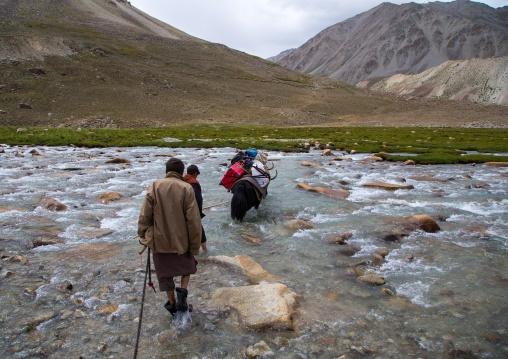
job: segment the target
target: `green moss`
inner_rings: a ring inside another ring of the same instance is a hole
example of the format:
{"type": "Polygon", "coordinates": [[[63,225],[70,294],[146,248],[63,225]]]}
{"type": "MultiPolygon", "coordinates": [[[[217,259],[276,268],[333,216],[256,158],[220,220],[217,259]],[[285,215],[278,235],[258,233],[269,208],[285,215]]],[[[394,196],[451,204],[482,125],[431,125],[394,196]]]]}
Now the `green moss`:
{"type": "Polygon", "coordinates": [[[153,128],[119,129],[83,129],[79,131],[73,128],[51,128],[31,127],[25,132],[17,132],[17,127],[0,127],[0,143],[15,145],[23,145],[32,144],[36,145],[63,146],[71,144],[88,147],[121,147],[144,146],[175,147],[198,147],[202,148],[221,147],[232,147],[242,149],[252,148],[290,152],[297,151],[305,151],[304,142],[327,144],[337,150],[355,151],[359,153],[376,153],[388,161],[404,161],[410,159],[420,164],[475,163],[493,161],[508,162],[508,156],[499,156],[478,154],[466,155],[462,149],[484,153],[508,153],[508,129],[423,129],[415,130],[411,128],[370,128],[306,127],[280,128],[268,126],[233,125],[210,125],[196,124],[178,126],[153,128]],[[164,138],[178,138],[179,142],[166,142],[164,138]],[[426,136],[427,141],[415,141],[426,136]],[[457,148],[450,148],[450,142],[457,148]],[[401,153],[408,155],[397,155],[401,153]]]}

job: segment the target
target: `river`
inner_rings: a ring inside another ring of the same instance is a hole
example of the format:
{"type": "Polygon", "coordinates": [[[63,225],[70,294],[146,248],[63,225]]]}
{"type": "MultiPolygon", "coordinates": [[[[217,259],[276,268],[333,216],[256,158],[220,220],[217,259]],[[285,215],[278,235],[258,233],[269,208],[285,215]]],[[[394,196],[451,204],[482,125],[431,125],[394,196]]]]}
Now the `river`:
{"type": "MultiPolygon", "coordinates": [[[[371,154],[349,154],[336,151],[333,156],[322,156],[319,150],[303,153],[266,152],[279,176],[270,183],[268,195],[257,210],[251,209],[242,223],[231,220],[228,203],[206,210],[203,224],[207,234],[209,252],[198,255],[198,273],[190,279],[189,300],[196,309],[182,321],[174,321],[163,307],[165,294],[147,289],[138,358],[243,358],[246,348],[264,340],[276,358],[441,358],[454,357],[499,358],[508,356],[508,202],[507,169],[476,165],[407,166],[401,163],[365,162],[371,154]],[[217,288],[248,285],[248,280],[209,260],[212,256],[249,256],[299,296],[294,330],[253,330],[245,327],[231,311],[220,311],[210,305],[210,296],[217,288]],[[416,229],[393,241],[382,240],[383,235],[393,230],[393,219],[423,214],[437,219],[440,230],[432,234],[416,229]],[[298,183],[350,191],[347,199],[337,199],[296,187],[298,183]],[[386,284],[374,287],[358,281],[352,269],[359,268],[385,278],[386,284]],[[315,228],[288,232],[284,223],[297,218],[315,224],[315,228]],[[394,191],[361,186],[375,181],[415,186],[394,191]],[[341,245],[327,243],[330,236],[350,233],[348,251],[341,245]],[[242,235],[260,238],[260,245],[249,243],[242,235]],[[383,261],[374,264],[372,257],[385,250],[383,261]],[[302,166],[303,161],[318,163],[319,167],[302,166]],[[366,259],[358,268],[354,264],[366,259]]],[[[139,147],[135,148],[88,148],[3,145],[0,149],[0,247],[2,251],[0,307],[1,329],[0,358],[120,358],[133,357],[142,296],[146,256],[140,257],[136,235],[139,210],[148,186],[156,179],[163,178],[167,159],[172,155],[199,167],[205,207],[226,201],[232,197],[219,183],[235,150],[231,148],[200,149],[139,147]],[[53,198],[68,209],[54,212],[41,206],[42,198],[53,198]],[[104,204],[98,196],[115,191],[123,198],[104,204]],[[129,163],[105,163],[113,158],[125,158],[129,163]],[[51,240],[54,244],[33,246],[40,239],[51,240]]]]}

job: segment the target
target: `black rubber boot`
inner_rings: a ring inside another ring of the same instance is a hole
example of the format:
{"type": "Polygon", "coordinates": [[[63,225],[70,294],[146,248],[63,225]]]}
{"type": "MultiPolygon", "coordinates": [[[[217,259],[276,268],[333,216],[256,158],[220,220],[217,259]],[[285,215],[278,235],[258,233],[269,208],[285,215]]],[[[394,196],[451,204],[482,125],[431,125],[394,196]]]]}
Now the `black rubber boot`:
{"type": "Polygon", "coordinates": [[[180,312],[185,312],[187,311],[189,307],[187,303],[187,297],[188,293],[187,289],[181,288],[176,288],[177,300],[176,306],[176,310],[180,312]]]}
{"type": "Polygon", "coordinates": [[[175,303],[171,304],[170,305],[169,299],[166,304],[163,306],[172,314],[170,315],[174,316],[177,310],[176,309],[175,303]]]}

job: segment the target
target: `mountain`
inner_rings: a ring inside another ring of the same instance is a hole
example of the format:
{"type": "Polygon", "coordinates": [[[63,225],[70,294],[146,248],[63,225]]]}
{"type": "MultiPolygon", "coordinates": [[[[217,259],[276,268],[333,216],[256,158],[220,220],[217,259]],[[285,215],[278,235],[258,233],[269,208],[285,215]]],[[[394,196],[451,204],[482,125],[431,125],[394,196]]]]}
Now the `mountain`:
{"type": "Polygon", "coordinates": [[[503,106],[473,107],[440,100],[409,100],[392,95],[376,94],[337,80],[299,73],[260,58],[191,36],[140,11],[124,0],[2,0],[0,4],[0,125],[25,126],[61,126],[127,128],[164,126],[188,123],[217,124],[265,124],[283,126],[337,125],[423,125],[470,126],[481,113],[482,122],[477,125],[508,127],[508,108],[503,106]]]}
{"type": "Polygon", "coordinates": [[[416,75],[397,74],[387,78],[381,78],[361,81],[357,86],[363,88],[405,96],[421,96],[429,98],[433,97],[471,101],[484,104],[491,104],[508,105],[508,56],[502,57],[476,58],[465,60],[451,60],[416,75]]]}
{"type": "Polygon", "coordinates": [[[277,55],[269,58],[266,60],[273,62],[277,63],[277,62],[281,60],[285,57],[289,55],[295,50],[297,49],[293,48],[284,51],[277,55]]]}
{"type": "Polygon", "coordinates": [[[287,68],[305,73],[333,78],[355,84],[363,80],[376,77],[389,76],[399,73],[416,74],[450,60],[500,56],[508,56],[508,6],[495,9],[484,4],[463,0],[448,3],[436,2],[422,4],[410,3],[399,5],[384,3],[372,9],[326,29],[286,56],[276,62],[287,68]]]}

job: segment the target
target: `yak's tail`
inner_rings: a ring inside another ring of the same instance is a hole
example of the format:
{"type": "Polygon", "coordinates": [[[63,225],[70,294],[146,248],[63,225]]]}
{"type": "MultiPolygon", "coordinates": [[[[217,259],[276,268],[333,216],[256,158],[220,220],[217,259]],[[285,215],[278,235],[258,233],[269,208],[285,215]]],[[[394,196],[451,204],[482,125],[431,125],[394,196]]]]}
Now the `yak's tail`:
{"type": "Polygon", "coordinates": [[[236,219],[242,222],[246,214],[250,207],[247,198],[245,191],[246,189],[243,183],[236,183],[234,193],[231,202],[231,217],[234,221],[236,219]]]}

